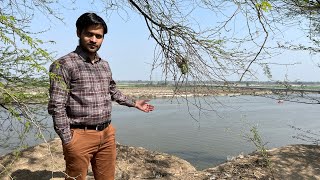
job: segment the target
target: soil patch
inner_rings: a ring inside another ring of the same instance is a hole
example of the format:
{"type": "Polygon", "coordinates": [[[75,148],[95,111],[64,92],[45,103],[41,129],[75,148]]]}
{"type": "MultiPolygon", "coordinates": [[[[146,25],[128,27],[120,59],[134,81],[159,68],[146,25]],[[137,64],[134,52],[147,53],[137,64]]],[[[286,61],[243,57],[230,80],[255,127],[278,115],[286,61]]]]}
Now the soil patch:
{"type": "MultiPolygon", "coordinates": [[[[320,147],[315,145],[292,145],[268,150],[268,162],[259,153],[255,152],[245,156],[241,155],[229,161],[218,166],[206,169],[202,171],[197,171],[189,162],[174,156],[164,153],[149,151],[140,147],[131,147],[117,144],[117,157],[116,180],[168,179],[169,180],[204,180],[227,179],[309,179],[320,179],[320,147]]],[[[9,179],[24,180],[53,180],[64,179],[64,175],[63,171],[65,166],[62,151],[60,139],[56,138],[48,143],[44,143],[37,146],[26,149],[18,156],[11,153],[4,156],[0,157],[0,179],[9,180],[9,179]]],[[[88,179],[93,179],[91,168],[89,167],[88,179]]]]}

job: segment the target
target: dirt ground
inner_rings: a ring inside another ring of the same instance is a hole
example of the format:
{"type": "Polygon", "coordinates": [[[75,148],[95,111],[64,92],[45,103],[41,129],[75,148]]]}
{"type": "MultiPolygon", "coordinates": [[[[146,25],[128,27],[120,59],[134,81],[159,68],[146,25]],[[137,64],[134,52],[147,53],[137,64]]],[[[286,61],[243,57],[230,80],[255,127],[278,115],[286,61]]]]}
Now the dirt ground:
{"type": "MultiPolygon", "coordinates": [[[[117,145],[117,159],[116,180],[166,179],[171,180],[204,180],[227,179],[285,179],[292,179],[296,180],[303,179],[320,179],[320,147],[315,145],[294,145],[273,149],[267,151],[268,156],[267,160],[257,153],[253,153],[245,156],[241,155],[229,161],[218,166],[201,171],[197,171],[191,164],[184,160],[164,153],[149,151],[143,148],[137,147],[130,147],[122,145],[117,145]]],[[[11,154],[0,157],[0,179],[7,180],[11,179],[22,180],[53,180],[64,179],[64,163],[61,146],[61,140],[55,139],[47,144],[41,144],[23,151],[18,158],[11,154]]],[[[89,167],[88,179],[93,179],[92,173],[89,167]]]]}
{"type": "Polygon", "coordinates": [[[247,156],[240,156],[231,161],[218,166],[213,168],[206,169],[205,172],[209,172],[212,176],[211,179],[277,179],[282,180],[286,179],[291,180],[305,180],[320,179],[320,147],[315,145],[292,145],[279,148],[272,149],[267,151],[269,164],[267,162],[259,153],[253,153],[247,156]]]}

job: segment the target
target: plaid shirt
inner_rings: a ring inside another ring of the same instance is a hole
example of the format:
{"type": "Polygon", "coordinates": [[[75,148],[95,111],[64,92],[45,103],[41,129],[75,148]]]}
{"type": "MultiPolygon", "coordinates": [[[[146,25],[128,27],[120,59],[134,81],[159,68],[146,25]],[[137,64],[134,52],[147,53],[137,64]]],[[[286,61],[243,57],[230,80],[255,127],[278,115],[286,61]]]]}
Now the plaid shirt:
{"type": "Polygon", "coordinates": [[[64,144],[71,141],[71,137],[70,124],[74,124],[97,125],[111,119],[112,101],[115,101],[122,105],[125,105],[129,107],[134,107],[135,102],[124,95],[116,88],[116,84],[112,78],[111,71],[108,62],[104,61],[96,54],[95,63],[92,63],[85,52],[78,46],[75,51],[68,54],[60,58],[50,66],[50,87],[49,91],[50,95],[50,99],[48,105],[48,112],[52,115],[54,124],[54,129],[60,137],[64,144]]]}

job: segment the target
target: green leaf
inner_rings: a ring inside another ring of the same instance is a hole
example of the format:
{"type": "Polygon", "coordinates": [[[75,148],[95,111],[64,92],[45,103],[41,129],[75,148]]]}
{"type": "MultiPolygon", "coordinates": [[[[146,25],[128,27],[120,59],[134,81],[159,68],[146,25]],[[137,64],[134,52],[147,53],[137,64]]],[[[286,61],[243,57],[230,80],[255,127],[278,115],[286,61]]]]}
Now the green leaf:
{"type": "Polygon", "coordinates": [[[181,71],[183,75],[184,73],[184,75],[188,73],[189,69],[189,68],[187,63],[183,63],[181,67],[181,71]]]}
{"type": "Polygon", "coordinates": [[[257,5],[260,9],[261,9],[266,12],[270,11],[272,9],[272,5],[266,0],[262,0],[264,1],[261,1],[260,5],[258,2],[257,5]]]}
{"type": "Polygon", "coordinates": [[[25,124],[25,128],[28,129],[31,127],[31,124],[28,120],[25,124]]]}

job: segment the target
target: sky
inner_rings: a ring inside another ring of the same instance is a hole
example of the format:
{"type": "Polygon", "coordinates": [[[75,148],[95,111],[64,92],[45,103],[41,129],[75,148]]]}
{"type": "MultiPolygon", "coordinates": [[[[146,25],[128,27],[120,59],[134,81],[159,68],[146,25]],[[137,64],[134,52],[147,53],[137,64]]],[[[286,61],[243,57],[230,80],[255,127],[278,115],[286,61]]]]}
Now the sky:
{"type": "MultiPolygon", "coordinates": [[[[70,11],[64,10],[63,15],[65,18],[63,23],[57,20],[51,21],[51,27],[49,31],[40,35],[41,38],[48,39],[55,41],[55,44],[49,44],[45,46],[49,51],[54,52],[56,59],[74,50],[78,44],[78,39],[76,32],[75,22],[80,15],[86,12],[95,12],[106,21],[108,28],[108,33],[105,35],[103,43],[98,53],[103,59],[108,61],[111,67],[114,80],[149,80],[151,75],[151,65],[153,58],[154,42],[148,39],[148,33],[142,18],[134,14],[130,15],[130,17],[121,17],[117,14],[113,14],[111,18],[107,18],[105,13],[99,12],[98,8],[90,7],[84,5],[76,7],[79,9],[70,11]]],[[[34,26],[40,29],[46,28],[46,26],[41,23],[49,20],[43,17],[34,22],[34,26]]],[[[152,76],[152,80],[160,80],[161,73],[152,76]],[[157,75],[159,78],[155,77],[157,75]]]]}
{"type": "MultiPolygon", "coordinates": [[[[160,68],[151,73],[155,44],[154,40],[149,37],[149,33],[143,18],[130,10],[126,11],[114,12],[107,16],[105,12],[101,12],[101,5],[97,4],[91,4],[90,1],[82,1],[82,2],[70,8],[77,8],[73,11],[62,7],[59,11],[64,18],[64,24],[60,21],[42,15],[38,15],[32,23],[32,27],[36,30],[42,30],[47,29],[50,25],[50,30],[38,36],[41,38],[55,41],[55,44],[47,44],[46,48],[50,51],[54,52],[56,58],[60,57],[74,50],[78,44],[78,38],[76,34],[75,22],[80,15],[86,12],[94,12],[104,18],[108,26],[108,34],[105,36],[103,44],[98,53],[101,57],[109,62],[115,80],[151,80],[155,81],[164,80],[160,68]]],[[[272,63],[278,63],[282,64],[293,63],[297,65],[282,66],[274,65],[270,65],[272,75],[272,79],[268,79],[263,73],[261,69],[258,69],[255,78],[247,80],[269,81],[267,80],[278,81],[282,81],[286,80],[293,81],[319,81],[320,69],[317,65],[318,57],[307,52],[295,52],[290,51],[267,60],[272,63]]],[[[305,35],[297,33],[296,29],[288,29],[283,34],[291,39],[301,40],[305,35]]],[[[229,80],[239,80],[239,77],[234,77],[229,80]]],[[[212,18],[207,16],[204,20],[212,18]]],[[[209,15],[202,14],[204,17],[209,15]]],[[[203,22],[208,24],[208,21],[203,22]]]]}

